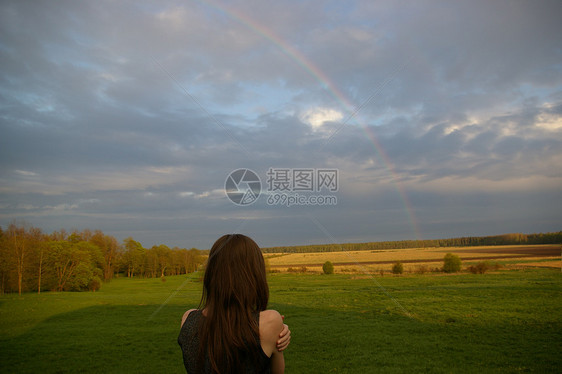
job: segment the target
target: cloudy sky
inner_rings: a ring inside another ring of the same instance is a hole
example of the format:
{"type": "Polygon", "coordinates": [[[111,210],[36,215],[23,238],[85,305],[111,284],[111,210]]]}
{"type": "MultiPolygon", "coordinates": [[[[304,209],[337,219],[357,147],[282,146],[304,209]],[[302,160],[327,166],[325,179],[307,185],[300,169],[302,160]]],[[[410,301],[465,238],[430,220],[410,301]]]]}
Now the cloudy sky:
{"type": "Polygon", "coordinates": [[[48,2],[2,1],[0,9],[0,224],[3,228],[15,219],[51,231],[59,229],[99,229],[120,239],[131,236],[147,247],[162,243],[172,246],[206,248],[222,233],[239,232],[251,235],[262,246],[477,236],[517,232],[546,232],[562,230],[562,15],[561,1],[428,1],[396,2],[380,1],[255,1],[52,1],[48,2]],[[267,199],[298,193],[296,189],[274,190],[273,182],[280,182],[284,169],[291,176],[294,169],[338,170],[337,191],[300,191],[302,197],[335,195],[336,205],[271,205],[267,199]],[[261,181],[262,193],[252,205],[236,206],[225,193],[225,182],[230,172],[243,167],[255,171],[261,181]]]}

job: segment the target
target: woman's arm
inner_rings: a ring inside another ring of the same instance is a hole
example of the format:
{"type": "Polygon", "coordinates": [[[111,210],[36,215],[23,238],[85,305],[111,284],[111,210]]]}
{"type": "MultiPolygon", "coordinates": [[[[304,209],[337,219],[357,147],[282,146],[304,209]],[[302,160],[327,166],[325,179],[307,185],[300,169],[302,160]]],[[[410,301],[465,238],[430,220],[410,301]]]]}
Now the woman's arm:
{"type": "Polygon", "coordinates": [[[285,365],[283,353],[277,351],[272,354],[271,359],[271,373],[274,374],[282,374],[284,373],[285,365]]]}
{"type": "Polygon", "coordinates": [[[272,374],[283,374],[285,366],[283,352],[278,351],[276,345],[279,335],[284,328],[282,316],[277,311],[273,310],[267,310],[260,313],[260,339],[263,351],[267,355],[271,357],[271,364],[272,374]]]}

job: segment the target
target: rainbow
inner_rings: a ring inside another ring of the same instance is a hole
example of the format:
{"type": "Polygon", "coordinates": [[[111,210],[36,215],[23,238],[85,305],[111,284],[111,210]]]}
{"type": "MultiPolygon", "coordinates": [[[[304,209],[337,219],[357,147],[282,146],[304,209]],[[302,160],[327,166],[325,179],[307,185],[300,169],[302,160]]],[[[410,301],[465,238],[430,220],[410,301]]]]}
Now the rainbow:
{"type": "MultiPolygon", "coordinates": [[[[222,5],[210,0],[196,0],[226,15],[274,44],[287,56],[325,87],[338,102],[341,103],[350,114],[345,122],[354,117],[360,107],[353,104],[347,97],[325,73],[308,59],[299,51],[285,40],[278,36],[270,29],[236,9],[222,5]]],[[[406,209],[412,229],[417,240],[421,239],[420,230],[414,212],[412,205],[396,172],[395,172],[389,157],[382,146],[377,139],[371,128],[361,121],[358,122],[374,146],[376,152],[386,168],[391,174],[393,181],[406,209]]]]}

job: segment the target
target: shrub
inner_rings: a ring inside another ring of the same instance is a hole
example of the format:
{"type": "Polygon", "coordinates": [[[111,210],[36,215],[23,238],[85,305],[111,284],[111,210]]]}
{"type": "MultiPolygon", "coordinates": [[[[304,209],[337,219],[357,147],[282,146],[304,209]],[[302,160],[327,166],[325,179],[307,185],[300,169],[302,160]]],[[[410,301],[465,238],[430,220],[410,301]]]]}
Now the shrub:
{"type": "Polygon", "coordinates": [[[488,269],[489,268],[488,263],[483,261],[484,262],[480,262],[475,265],[472,265],[468,267],[468,269],[471,273],[476,274],[484,274],[488,269]]]}
{"type": "Polygon", "coordinates": [[[287,272],[298,273],[303,273],[307,272],[307,268],[304,266],[303,266],[299,268],[288,267],[287,272]]]}
{"type": "Polygon", "coordinates": [[[482,261],[484,262],[479,262],[476,266],[477,269],[479,274],[483,274],[488,270],[491,268],[491,263],[488,261],[482,261]]]}
{"type": "Polygon", "coordinates": [[[356,273],[359,271],[355,268],[351,267],[342,267],[341,269],[340,267],[340,272],[345,273],[356,273]]]}
{"type": "Polygon", "coordinates": [[[475,265],[468,267],[468,270],[474,274],[483,274],[490,269],[497,270],[501,268],[501,264],[497,263],[492,263],[488,261],[484,261],[480,262],[475,265]]]}
{"type": "Polygon", "coordinates": [[[392,273],[395,274],[402,274],[404,270],[403,264],[401,262],[397,262],[393,265],[392,269],[392,273]]]}
{"type": "Polygon", "coordinates": [[[329,261],[326,261],[323,265],[322,269],[323,269],[324,274],[333,274],[334,272],[334,268],[333,264],[329,261]]]}
{"type": "Polygon", "coordinates": [[[460,271],[461,269],[462,263],[458,255],[453,254],[451,253],[447,253],[444,258],[444,262],[443,271],[447,273],[451,273],[460,271]]]}
{"type": "Polygon", "coordinates": [[[95,276],[91,278],[88,285],[88,289],[95,292],[101,288],[101,284],[102,282],[100,278],[101,277],[95,276]]]}
{"type": "Polygon", "coordinates": [[[426,265],[419,265],[417,268],[416,272],[419,274],[424,274],[428,272],[429,272],[429,267],[426,265]]]}

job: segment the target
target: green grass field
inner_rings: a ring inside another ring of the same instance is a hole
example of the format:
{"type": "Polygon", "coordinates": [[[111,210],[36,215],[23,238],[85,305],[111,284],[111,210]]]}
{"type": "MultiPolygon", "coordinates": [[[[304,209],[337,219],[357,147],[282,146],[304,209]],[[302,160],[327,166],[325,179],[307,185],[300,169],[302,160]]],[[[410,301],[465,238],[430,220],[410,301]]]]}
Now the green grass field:
{"type": "MultiPolygon", "coordinates": [[[[559,270],[536,269],[502,271],[494,274],[420,275],[375,278],[347,275],[271,274],[269,280],[271,293],[270,306],[284,314],[292,332],[292,342],[285,354],[287,373],[315,373],[430,372],[434,373],[469,372],[559,372],[562,362],[562,277],[559,270]]],[[[2,373],[69,373],[73,372],[158,373],[185,373],[176,340],[181,316],[186,309],[196,307],[200,298],[201,284],[195,277],[176,276],[163,282],[159,279],[115,279],[97,292],[6,295],[0,297],[0,348],[2,373]]]]}

